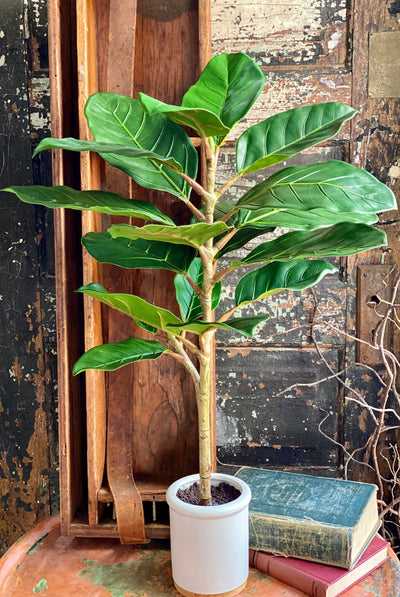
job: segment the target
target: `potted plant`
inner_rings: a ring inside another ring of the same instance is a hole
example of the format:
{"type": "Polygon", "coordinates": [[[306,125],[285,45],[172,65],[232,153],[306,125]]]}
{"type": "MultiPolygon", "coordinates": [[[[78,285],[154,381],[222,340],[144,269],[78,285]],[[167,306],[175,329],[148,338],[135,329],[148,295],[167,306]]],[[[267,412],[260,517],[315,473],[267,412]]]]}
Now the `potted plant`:
{"type": "Polygon", "coordinates": [[[66,187],[12,187],[8,190],[29,203],[129,216],[152,222],[139,227],[126,224],[113,225],[105,232],[88,232],[81,242],[94,259],[123,267],[173,270],[180,317],[137,296],[111,292],[94,282],[78,290],[127,315],[148,332],[150,339],[128,338],[121,342],[91,348],[74,364],[74,375],[89,369],[113,370],[142,359],[155,359],[165,352],[182,363],[193,379],[197,398],[199,438],[199,475],[178,481],[167,491],[171,512],[171,544],[174,582],[183,594],[237,594],[248,576],[247,509],[251,492],[234,477],[211,474],[210,407],[212,344],[216,331],[225,330],[251,337],[258,325],[268,320],[268,313],[247,317],[238,315],[242,307],[285,289],[303,290],[338,269],[324,257],[346,256],[386,244],[385,232],[370,226],[377,221],[377,212],[396,208],[392,192],[367,172],[337,160],[302,166],[287,166],[269,175],[233,202],[224,195],[239,178],[281,162],[333,136],[357,111],[345,105],[334,102],[295,108],[273,116],[246,129],[236,141],[236,175],[217,186],[218,152],[232,130],[246,115],[264,88],[264,75],[255,62],[243,53],[215,55],[183,98],[181,106],[171,106],[141,93],[138,100],[114,94],[98,93],[88,99],[85,112],[94,140],[44,139],[36,151],[53,148],[97,152],[111,165],[121,169],[145,188],[166,191],[182,200],[182,209],[192,216],[191,224],[177,225],[148,201],[126,199],[105,191],[79,191],[66,187]],[[236,288],[234,304],[227,312],[215,314],[226,275],[238,268],[244,272],[236,288]],[[239,491],[240,497],[226,504],[207,508],[212,502],[212,489],[225,480],[239,491]],[[206,184],[197,181],[198,154],[183,126],[191,128],[201,137],[206,157],[206,184]],[[184,503],[176,494],[192,485],[194,479],[199,481],[199,504],[184,503]],[[235,252],[251,241],[257,246],[244,256],[235,252]],[[235,536],[234,523],[227,517],[232,514],[238,518],[239,530],[235,536]],[[223,257],[225,266],[217,267],[223,257]]]}

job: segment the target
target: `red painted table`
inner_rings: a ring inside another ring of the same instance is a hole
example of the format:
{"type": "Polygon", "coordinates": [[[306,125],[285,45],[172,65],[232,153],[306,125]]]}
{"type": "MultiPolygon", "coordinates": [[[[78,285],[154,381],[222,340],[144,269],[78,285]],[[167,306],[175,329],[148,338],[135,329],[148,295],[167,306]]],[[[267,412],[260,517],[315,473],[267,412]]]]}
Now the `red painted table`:
{"type": "MultiPolygon", "coordinates": [[[[91,539],[60,537],[59,517],[53,517],[44,521],[10,548],[0,561],[0,597],[26,597],[38,594],[42,597],[163,597],[179,595],[173,587],[170,571],[169,551],[158,544],[146,546],[123,546],[115,539],[91,539]]],[[[347,592],[345,597],[400,597],[400,564],[392,552],[390,557],[384,565],[347,592]]],[[[305,597],[303,593],[251,568],[246,589],[241,593],[242,597],[305,597]]]]}

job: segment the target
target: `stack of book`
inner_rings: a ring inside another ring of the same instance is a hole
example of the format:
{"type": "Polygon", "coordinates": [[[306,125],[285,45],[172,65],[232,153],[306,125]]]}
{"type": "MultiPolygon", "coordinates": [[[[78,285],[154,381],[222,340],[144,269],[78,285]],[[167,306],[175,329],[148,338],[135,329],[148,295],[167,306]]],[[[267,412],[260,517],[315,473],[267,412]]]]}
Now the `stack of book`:
{"type": "Polygon", "coordinates": [[[264,572],[314,597],[337,597],[383,563],[387,557],[388,543],[377,534],[380,524],[378,513],[375,485],[337,479],[247,467],[243,467],[235,474],[250,485],[252,493],[249,516],[250,532],[250,564],[264,572]]]}

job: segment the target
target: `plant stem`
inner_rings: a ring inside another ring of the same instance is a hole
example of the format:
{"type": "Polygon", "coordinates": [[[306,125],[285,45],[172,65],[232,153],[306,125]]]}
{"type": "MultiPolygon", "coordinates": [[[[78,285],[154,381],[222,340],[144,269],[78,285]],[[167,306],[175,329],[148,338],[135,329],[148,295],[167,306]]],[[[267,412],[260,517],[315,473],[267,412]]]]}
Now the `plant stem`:
{"type": "MultiPolygon", "coordinates": [[[[211,390],[211,372],[212,342],[215,331],[211,330],[200,335],[199,342],[200,381],[196,389],[196,394],[198,413],[199,447],[200,505],[209,505],[211,501],[211,435],[210,422],[211,390]]],[[[203,267],[203,280],[200,301],[202,309],[202,316],[204,321],[212,321],[213,316],[212,303],[212,292],[214,284],[215,265],[214,261],[213,242],[211,238],[202,246],[201,256],[203,267]]],[[[206,175],[207,191],[202,197],[205,208],[205,218],[207,223],[212,224],[214,220],[214,210],[217,199],[214,191],[217,154],[210,151],[207,154],[207,170],[206,175]]]]}
{"type": "Polygon", "coordinates": [[[200,381],[196,388],[198,416],[199,448],[199,470],[200,482],[199,495],[200,505],[209,505],[211,502],[211,443],[210,410],[211,378],[211,357],[212,333],[208,332],[200,337],[201,350],[200,361],[200,381]]]}

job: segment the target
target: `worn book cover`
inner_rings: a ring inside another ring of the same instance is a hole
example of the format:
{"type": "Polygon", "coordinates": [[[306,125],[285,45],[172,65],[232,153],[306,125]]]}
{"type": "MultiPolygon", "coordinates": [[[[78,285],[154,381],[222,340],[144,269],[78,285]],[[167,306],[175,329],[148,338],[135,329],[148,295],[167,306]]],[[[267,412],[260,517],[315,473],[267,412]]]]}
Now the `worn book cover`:
{"type": "Polygon", "coordinates": [[[250,547],[280,555],[309,560],[349,569],[354,566],[361,554],[380,526],[377,507],[376,486],[371,484],[271,470],[243,467],[235,474],[250,485],[252,493],[249,512],[250,547]]]}
{"type": "Polygon", "coordinates": [[[284,557],[250,549],[249,559],[250,565],[283,582],[306,593],[312,597],[337,597],[377,568],[387,559],[389,543],[376,534],[352,570],[345,570],[341,568],[298,559],[284,557]]]}

